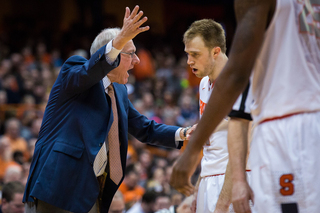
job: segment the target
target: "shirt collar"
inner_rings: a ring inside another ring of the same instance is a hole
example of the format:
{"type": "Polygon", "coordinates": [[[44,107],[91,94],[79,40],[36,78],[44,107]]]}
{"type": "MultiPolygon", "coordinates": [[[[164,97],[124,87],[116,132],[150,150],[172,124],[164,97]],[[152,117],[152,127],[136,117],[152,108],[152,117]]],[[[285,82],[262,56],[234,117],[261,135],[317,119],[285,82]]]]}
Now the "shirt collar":
{"type": "Polygon", "coordinates": [[[104,88],[106,91],[108,87],[111,83],[110,79],[106,76],[102,79],[103,82],[104,88]]]}

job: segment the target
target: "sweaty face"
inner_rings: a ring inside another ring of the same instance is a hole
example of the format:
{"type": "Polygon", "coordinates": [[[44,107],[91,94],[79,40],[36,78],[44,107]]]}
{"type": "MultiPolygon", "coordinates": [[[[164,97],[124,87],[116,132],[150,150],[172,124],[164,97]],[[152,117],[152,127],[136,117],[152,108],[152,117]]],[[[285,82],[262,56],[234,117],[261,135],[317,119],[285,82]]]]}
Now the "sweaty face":
{"type": "Polygon", "coordinates": [[[135,55],[136,48],[132,40],[130,40],[124,47],[121,52],[120,55],[121,58],[119,66],[111,71],[107,75],[111,82],[115,82],[121,84],[125,84],[128,82],[128,78],[129,76],[128,71],[132,69],[135,65],[140,63],[140,60],[136,54],[135,55]],[[126,53],[132,53],[132,55],[128,54],[126,53]]]}
{"type": "Polygon", "coordinates": [[[190,66],[192,70],[192,71],[197,77],[202,78],[204,77],[212,74],[214,69],[214,59],[213,59],[209,50],[205,45],[205,44],[200,36],[198,36],[185,43],[185,51],[187,54],[188,58],[187,62],[190,66]]]}

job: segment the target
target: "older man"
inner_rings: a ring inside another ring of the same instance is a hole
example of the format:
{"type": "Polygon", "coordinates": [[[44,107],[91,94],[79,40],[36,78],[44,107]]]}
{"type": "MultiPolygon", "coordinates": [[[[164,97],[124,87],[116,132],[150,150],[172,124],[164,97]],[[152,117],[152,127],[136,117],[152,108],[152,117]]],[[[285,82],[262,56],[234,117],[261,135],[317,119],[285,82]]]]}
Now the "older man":
{"type": "Polygon", "coordinates": [[[177,127],[158,124],[142,115],[134,108],[129,100],[125,84],[129,76],[127,71],[140,62],[135,53],[136,49],[132,40],[136,35],[150,28],[140,26],[147,21],[147,17],[141,18],[143,13],[137,5],[132,12],[127,7],[122,29],[105,29],[96,38],[92,44],[91,50],[91,56],[89,60],[79,56],[72,56],[64,64],[52,89],[35,149],[24,199],[28,206],[27,211],[36,212],[107,212],[114,195],[122,181],[125,170],[128,141],[128,132],[141,141],[152,144],[175,148],[180,148],[185,137],[188,132],[177,127]]]}

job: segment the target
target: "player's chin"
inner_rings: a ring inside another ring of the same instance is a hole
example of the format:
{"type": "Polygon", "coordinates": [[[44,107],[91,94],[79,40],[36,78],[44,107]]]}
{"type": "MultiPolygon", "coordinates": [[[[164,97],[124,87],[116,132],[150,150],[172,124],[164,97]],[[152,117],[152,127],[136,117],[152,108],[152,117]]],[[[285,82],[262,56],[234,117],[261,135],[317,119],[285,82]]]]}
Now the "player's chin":
{"type": "Polygon", "coordinates": [[[200,73],[195,73],[195,76],[199,78],[201,78],[206,77],[204,76],[200,73]]]}

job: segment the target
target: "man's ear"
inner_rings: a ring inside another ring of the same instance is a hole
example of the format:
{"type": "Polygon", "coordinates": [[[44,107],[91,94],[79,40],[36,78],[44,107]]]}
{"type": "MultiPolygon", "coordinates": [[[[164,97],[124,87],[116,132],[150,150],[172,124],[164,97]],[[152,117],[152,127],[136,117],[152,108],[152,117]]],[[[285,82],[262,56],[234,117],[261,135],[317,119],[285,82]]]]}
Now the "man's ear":
{"type": "Polygon", "coordinates": [[[211,54],[214,59],[220,54],[221,50],[221,48],[217,46],[217,47],[212,48],[211,53],[211,54]]]}

